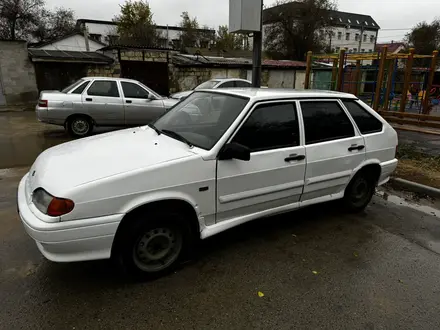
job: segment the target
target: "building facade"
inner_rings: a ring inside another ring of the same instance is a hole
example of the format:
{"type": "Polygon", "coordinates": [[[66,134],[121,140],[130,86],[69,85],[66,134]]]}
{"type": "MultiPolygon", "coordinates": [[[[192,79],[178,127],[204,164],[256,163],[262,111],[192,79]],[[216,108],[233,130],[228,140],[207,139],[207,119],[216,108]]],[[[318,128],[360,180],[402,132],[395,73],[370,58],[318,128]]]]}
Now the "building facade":
{"type": "MultiPolygon", "coordinates": [[[[108,45],[118,40],[117,23],[113,21],[108,21],[85,19],[79,19],[77,22],[77,29],[82,30],[86,28],[89,34],[90,39],[108,45]]],[[[156,29],[160,36],[158,47],[180,49],[180,37],[184,29],[176,26],[166,26],[156,25],[156,29]]],[[[199,41],[199,44],[194,46],[201,48],[208,48],[215,42],[215,30],[211,29],[197,29],[196,31],[202,36],[204,36],[203,40],[199,41]]]]}
{"type": "MultiPolygon", "coordinates": [[[[317,32],[323,37],[327,46],[327,51],[336,52],[343,48],[350,53],[365,53],[374,52],[378,34],[380,27],[371,16],[359,14],[336,11],[329,11],[329,15],[331,23],[330,26],[317,32]]],[[[292,2],[268,8],[263,11],[263,39],[265,26],[270,26],[270,24],[274,24],[273,19],[279,13],[288,11],[295,15],[301,16],[301,3],[292,2]]]]}

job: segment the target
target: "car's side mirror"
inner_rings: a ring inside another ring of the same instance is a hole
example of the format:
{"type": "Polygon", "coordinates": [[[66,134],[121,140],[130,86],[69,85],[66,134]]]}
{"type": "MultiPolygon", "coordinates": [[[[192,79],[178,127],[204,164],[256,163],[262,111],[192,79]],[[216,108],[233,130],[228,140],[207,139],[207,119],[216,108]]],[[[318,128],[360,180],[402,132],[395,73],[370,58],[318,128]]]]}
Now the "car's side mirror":
{"type": "Polygon", "coordinates": [[[225,145],[220,152],[219,156],[219,160],[227,160],[236,159],[244,161],[248,161],[250,160],[251,152],[249,148],[243,145],[233,142],[232,142],[225,145]]]}
{"type": "Polygon", "coordinates": [[[150,93],[147,98],[147,102],[148,101],[156,100],[156,97],[152,94],[150,93]]]}

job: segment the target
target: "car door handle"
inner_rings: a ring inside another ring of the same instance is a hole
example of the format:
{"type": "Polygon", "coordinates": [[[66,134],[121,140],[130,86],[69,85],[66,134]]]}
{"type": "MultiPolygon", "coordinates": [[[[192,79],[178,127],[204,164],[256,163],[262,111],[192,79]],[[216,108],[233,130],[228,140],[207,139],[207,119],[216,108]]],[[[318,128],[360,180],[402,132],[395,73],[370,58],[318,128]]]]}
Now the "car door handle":
{"type": "Polygon", "coordinates": [[[354,145],[353,145],[347,149],[349,150],[347,151],[353,152],[351,151],[358,150],[359,150],[359,151],[364,149],[366,147],[363,145],[358,145],[360,146],[354,145]]]}
{"type": "Polygon", "coordinates": [[[290,157],[284,158],[285,162],[296,161],[304,160],[306,158],[305,155],[301,155],[294,154],[290,155],[288,156],[290,157]]]}
{"type": "Polygon", "coordinates": [[[91,98],[86,98],[86,101],[93,101],[93,99],[91,98]]]}
{"type": "Polygon", "coordinates": [[[127,103],[131,104],[132,102],[132,100],[126,100],[126,104],[127,103]]]}

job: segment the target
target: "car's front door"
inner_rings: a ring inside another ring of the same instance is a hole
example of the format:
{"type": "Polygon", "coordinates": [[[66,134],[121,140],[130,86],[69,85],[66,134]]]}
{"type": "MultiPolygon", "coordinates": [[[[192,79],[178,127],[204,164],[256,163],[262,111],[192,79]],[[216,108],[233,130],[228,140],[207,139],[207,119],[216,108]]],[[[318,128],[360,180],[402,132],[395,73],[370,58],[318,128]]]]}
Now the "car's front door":
{"type": "Polygon", "coordinates": [[[307,165],[304,190],[301,200],[304,204],[312,203],[316,201],[331,199],[333,195],[336,199],[341,192],[342,193],[349,181],[354,171],[365,159],[365,146],[363,138],[354,127],[353,123],[341,105],[338,100],[307,100],[299,102],[303,119],[307,160],[307,165]]]}
{"type": "Polygon", "coordinates": [[[124,96],[125,118],[127,125],[140,125],[147,124],[156,119],[164,113],[165,109],[163,100],[159,99],[154,99],[154,95],[139,85],[131,82],[121,81],[121,84],[124,96]]]}
{"type": "Polygon", "coordinates": [[[231,140],[247,147],[252,151],[250,161],[233,160],[218,160],[217,169],[217,216],[216,221],[218,222],[256,213],[260,211],[285,207],[294,209],[298,205],[303,189],[306,164],[305,155],[305,148],[301,144],[300,126],[295,102],[272,102],[256,104],[231,140]]]}
{"type": "Polygon", "coordinates": [[[88,88],[86,92],[82,94],[82,100],[83,106],[96,123],[98,125],[105,125],[109,126],[114,125],[116,126],[124,124],[124,110],[121,96],[116,81],[108,80],[95,80],[88,88]]]}

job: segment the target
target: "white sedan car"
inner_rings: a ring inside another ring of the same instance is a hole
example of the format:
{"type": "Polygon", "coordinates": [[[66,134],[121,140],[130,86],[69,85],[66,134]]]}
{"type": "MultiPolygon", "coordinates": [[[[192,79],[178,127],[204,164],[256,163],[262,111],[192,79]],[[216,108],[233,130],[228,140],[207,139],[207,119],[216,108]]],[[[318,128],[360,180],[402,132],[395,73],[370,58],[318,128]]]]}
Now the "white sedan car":
{"type": "Polygon", "coordinates": [[[216,78],[204,82],[197,86],[192,90],[183,91],[170,95],[170,99],[176,99],[180,100],[186,97],[196,90],[208,89],[229,88],[237,87],[240,88],[244,88],[251,87],[252,83],[247,80],[236,78],[216,78]]]}
{"type": "Polygon", "coordinates": [[[393,128],[374,111],[353,95],[333,92],[256,89],[221,89],[195,92],[149,126],[123,130],[70,142],[48,149],[40,155],[19,184],[18,193],[19,214],[26,230],[46,258],[60,262],[118,258],[127,271],[146,276],[158,276],[173,269],[197,239],[203,239],[257,218],[290,211],[305,206],[338,199],[351,211],[362,211],[371,200],[376,186],[385,183],[396,167],[397,135],[393,128]],[[191,116],[187,110],[197,106],[201,115],[191,116]]]}

